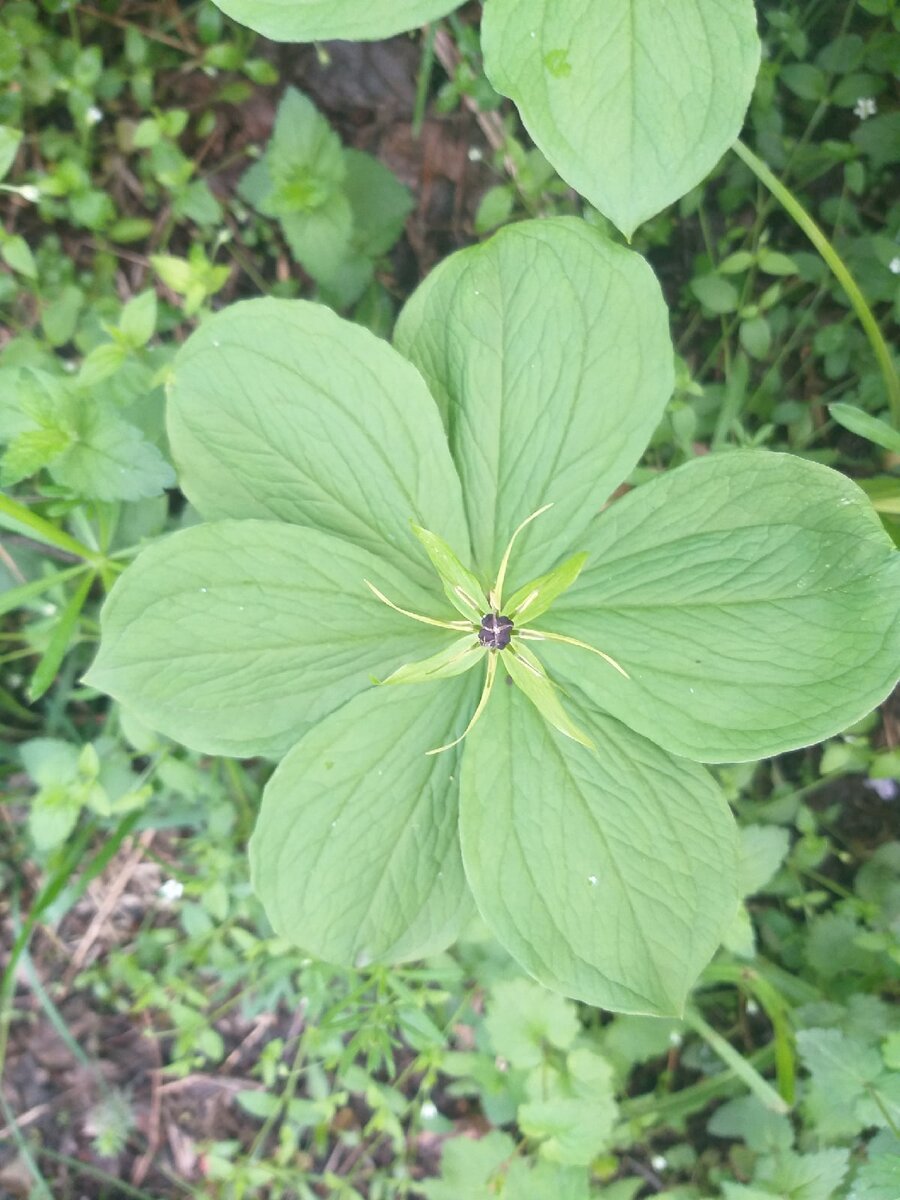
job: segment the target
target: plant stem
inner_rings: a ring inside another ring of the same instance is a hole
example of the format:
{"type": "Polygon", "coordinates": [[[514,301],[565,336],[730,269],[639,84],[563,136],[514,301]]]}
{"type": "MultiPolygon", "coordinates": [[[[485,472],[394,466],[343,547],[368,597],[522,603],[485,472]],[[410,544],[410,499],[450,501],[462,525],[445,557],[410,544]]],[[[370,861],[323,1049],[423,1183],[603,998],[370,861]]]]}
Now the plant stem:
{"type": "Polygon", "coordinates": [[[891,354],[874,315],[853,276],[824,232],[796,197],[742,141],[738,140],[733,147],[735,152],[779,202],[808,237],[843,288],[869,340],[883,376],[891,413],[895,425],[900,429],[900,380],[894,367],[891,354]]]}
{"type": "Polygon", "coordinates": [[[102,563],[102,556],[10,497],[0,494],[0,523],[15,532],[24,534],[38,541],[79,557],[95,565],[102,563]]]}
{"type": "Polygon", "coordinates": [[[745,1084],[767,1109],[779,1114],[784,1114],[789,1111],[789,1105],[759,1073],[751,1063],[745,1058],[724,1038],[713,1029],[695,1009],[689,1009],[685,1015],[685,1023],[702,1037],[710,1047],[745,1084]]]}

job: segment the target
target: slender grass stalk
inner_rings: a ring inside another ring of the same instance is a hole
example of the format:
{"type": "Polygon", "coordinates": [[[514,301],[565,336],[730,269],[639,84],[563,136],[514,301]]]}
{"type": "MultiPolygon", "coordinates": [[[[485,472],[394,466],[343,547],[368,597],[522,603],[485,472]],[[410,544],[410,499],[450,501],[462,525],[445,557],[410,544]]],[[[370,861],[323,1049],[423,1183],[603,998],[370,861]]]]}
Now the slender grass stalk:
{"type": "Polygon", "coordinates": [[[762,1076],[753,1065],[732,1046],[729,1042],[713,1029],[695,1009],[688,1009],[685,1015],[685,1023],[704,1039],[710,1047],[759,1100],[768,1109],[778,1114],[786,1114],[789,1110],[789,1106],[783,1098],[762,1076]]]}
{"type": "Polygon", "coordinates": [[[882,373],[891,413],[895,425],[900,429],[900,379],[894,367],[892,357],[875,317],[853,276],[824,232],[795,196],[774,174],[767,165],[739,139],[733,146],[735,152],[779,202],[808,237],[843,288],[867,336],[882,373]]]}
{"type": "Polygon", "coordinates": [[[102,563],[102,556],[23,505],[8,496],[0,494],[0,524],[16,532],[76,556],[96,565],[102,563]]]}

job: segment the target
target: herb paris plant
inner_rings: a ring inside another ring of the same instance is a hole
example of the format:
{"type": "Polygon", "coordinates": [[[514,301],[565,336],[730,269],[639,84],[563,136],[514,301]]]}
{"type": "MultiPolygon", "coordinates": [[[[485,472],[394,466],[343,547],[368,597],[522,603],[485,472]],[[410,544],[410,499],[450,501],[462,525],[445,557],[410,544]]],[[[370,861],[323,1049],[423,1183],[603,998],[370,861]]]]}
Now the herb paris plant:
{"type": "Polygon", "coordinates": [[[576,220],[525,222],[443,262],[402,312],[394,350],[315,304],[261,300],[238,305],[208,320],[178,354],[170,387],[169,435],[184,491],[206,521],[147,548],[116,585],[103,613],[103,643],[88,679],[134,709],[143,721],[206,753],[286,755],[268,785],[251,849],[255,885],[277,930],[312,953],[340,963],[406,960],[451,943],[476,906],[501,942],[542,983],[600,1006],[650,1013],[676,1012],[735,912],[737,875],[732,817],[711,777],[692,761],[754,758],[820,739],[854,721],[888,692],[898,673],[897,556],[858,487],[826,468],[783,455],[743,451],[695,460],[596,512],[634,465],[660,418],[673,384],[665,305],[647,264],[576,220]],[[526,639],[535,626],[600,650],[607,658],[562,641],[526,639]],[[429,623],[409,619],[375,597],[365,584],[429,623]],[[485,703],[487,672],[498,679],[485,703]]]}

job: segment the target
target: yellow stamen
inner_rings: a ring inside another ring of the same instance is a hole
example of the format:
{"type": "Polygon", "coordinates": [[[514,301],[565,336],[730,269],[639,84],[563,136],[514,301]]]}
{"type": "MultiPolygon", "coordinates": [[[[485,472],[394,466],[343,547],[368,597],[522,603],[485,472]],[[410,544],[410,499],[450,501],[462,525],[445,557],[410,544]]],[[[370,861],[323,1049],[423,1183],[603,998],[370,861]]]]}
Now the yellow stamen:
{"type": "Polygon", "coordinates": [[[381,602],[400,614],[422,623],[446,629],[467,631],[472,628],[472,622],[466,621],[450,622],[432,618],[407,610],[395,604],[390,600],[376,587],[369,580],[363,580],[366,585],[381,602]]]}
{"type": "Polygon", "coordinates": [[[518,636],[524,639],[538,641],[549,640],[572,645],[589,651],[599,656],[627,679],[631,678],[627,672],[614,658],[586,642],[564,635],[527,629],[518,631],[518,636]]]}
{"type": "Polygon", "coordinates": [[[502,559],[494,590],[491,596],[493,606],[499,613],[502,603],[502,594],[505,577],[514,543],[521,532],[533,521],[553,506],[552,502],[543,506],[524,520],[513,533],[502,559]]]}

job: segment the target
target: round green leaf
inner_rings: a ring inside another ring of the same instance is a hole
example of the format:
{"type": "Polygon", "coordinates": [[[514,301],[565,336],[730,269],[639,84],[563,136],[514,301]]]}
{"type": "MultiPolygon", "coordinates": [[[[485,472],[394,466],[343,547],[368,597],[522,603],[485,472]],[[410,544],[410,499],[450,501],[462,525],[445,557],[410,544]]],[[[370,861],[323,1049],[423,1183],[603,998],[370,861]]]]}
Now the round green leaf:
{"type": "Polygon", "coordinates": [[[515,101],[530,135],[562,177],[615,223],[628,238],[641,223],[699,183],[739,135],[761,58],[753,0],[540,0],[486,0],[482,29],[486,70],[495,88],[515,101]]]}
{"type": "Polygon", "coordinates": [[[511,954],[544,985],[585,1002],[619,1011],[660,1015],[679,1014],[691,985],[713,953],[736,908],[737,846],[732,815],[713,781],[702,768],[673,758],[615,720],[578,705],[573,711],[600,748],[595,753],[553,732],[517,689],[500,687],[468,740],[463,763],[460,826],[465,872],[482,916],[511,954]]]}
{"type": "Polygon", "coordinates": [[[305,728],[402,663],[432,654],[446,644],[447,632],[413,623],[375,600],[363,582],[368,577],[428,613],[436,600],[406,583],[400,574],[362,549],[317,531],[273,522],[246,520],[195,526],[156,543],[144,551],[120,578],[103,608],[101,648],[86,680],[127,705],[145,724],[205,753],[278,756],[295,743],[305,728]]]}
{"type": "Polygon", "coordinates": [[[461,0],[213,0],[227,16],[276,41],[296,42],[339,39],[355,41],[381,39],[415,28],[445,15],[458,6],[461,0]]]}
{"type": "Polygon", "coordinates": [[[642,257],[613,244],[582,221],[564,218],[511,225],[483,245],[452,255],[434,271],[402,310],[395,344],[423,373],[443,412],[452,454],[463,482],[475,565],[486,580],[493,578],[509,538],[520,522],[548,502],[555,506],[531,524],[516,544],[510,584],[515,587],[548,570],[636,463],[660,419],[673,386],[673,356],[665,304],[655,278],[642,257]]]}
{"type": "Polygon", "coordinates": [[[410,531],[411,519],[438,533],[466,553],[467,537],[458,477],[451,460],[436,406],[419,374],[386,343],[323,307],[306,302],[263,299],[236,304],[206,321],[177,354],[169,396],[169,435],[184,492],[205,518],[242,517],[273,518],[328,531],[384,557],[426,585],[433,577],[426,555],[410,531]]]}
{"type": "Polygon", "coordinates": [[[267,786],[250,849],[254,886],[276,931],[323,960],[349,966],[414,959],[440,951],[452,942],[472,910],[459,852],[457,798],[461,747],[431,757],[425,752],[462,732],[477,702],[480,680],[470,676],[412,688],[374,689],[360,695],[312,729],[284,759],[267,786]]]}
{"type": "Polygon", "coordinates": [[[552,675],[577,682],[599,706],[674,753],[705,761],[748,761],[828,738],[863,716],[891,690],[900,672],[900,560],[864,494],[854,483],[828,468],[792,456],[758,451],[739,451],[694,461],[632,492],[600,516],[588,538],[578,543],[590,555],[580,577],[536,626],[579,638],[614,656],[632,677],[625,680],[594,656],[568,646],[540,644],[552,675]]]}

